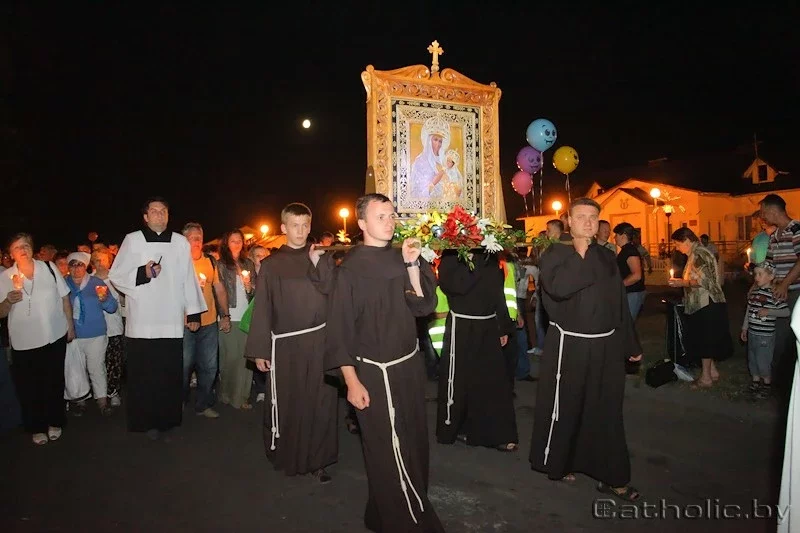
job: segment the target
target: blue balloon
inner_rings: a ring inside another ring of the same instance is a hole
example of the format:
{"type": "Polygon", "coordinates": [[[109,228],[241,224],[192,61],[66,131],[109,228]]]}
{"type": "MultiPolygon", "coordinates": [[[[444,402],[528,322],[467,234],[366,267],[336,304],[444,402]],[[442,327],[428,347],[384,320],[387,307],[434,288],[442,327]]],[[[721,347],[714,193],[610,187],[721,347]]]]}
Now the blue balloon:
{"type": "Polygon", "coordinates": [[[527,142],[534,148],[540,152],[544,152],[550,148],[555,144],[557,137],[557,133],[555,125],[547,119],[540,118],[533,121],[528,127],[526,133],[527,142]]]}

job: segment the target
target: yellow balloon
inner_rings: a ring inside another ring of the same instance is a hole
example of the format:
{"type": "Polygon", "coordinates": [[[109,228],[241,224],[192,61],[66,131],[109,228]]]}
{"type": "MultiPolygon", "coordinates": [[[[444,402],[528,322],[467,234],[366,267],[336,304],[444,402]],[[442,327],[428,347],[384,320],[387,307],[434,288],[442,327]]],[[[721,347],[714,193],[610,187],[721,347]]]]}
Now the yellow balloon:
{"type": "Polygon", "coordinates": [[[563,174],[568,175],[572,173],[577,167],[579,163],[579,157],[577,151],[573,148],[569,146],[561,146],[554,152],[553,159],[553,164],[556,169],[563,174]]]}

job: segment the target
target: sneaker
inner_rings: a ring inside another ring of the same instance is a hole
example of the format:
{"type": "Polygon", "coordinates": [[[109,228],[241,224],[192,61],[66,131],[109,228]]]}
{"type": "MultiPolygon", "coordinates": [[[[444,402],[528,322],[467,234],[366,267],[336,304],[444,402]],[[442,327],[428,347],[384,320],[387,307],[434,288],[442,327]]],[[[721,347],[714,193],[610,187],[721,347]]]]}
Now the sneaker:
{"type": "Polygon", "coordinates": [[[543,351],[541,348],[535,347],[531,353],[536,356],[542,356],[544,352],[543,351]]]}
{"type": "Polygon", "coordinates": [[[117,395],[110,398],[110,405],[113,407],[120,407],[121,405],[121,398],[117,395]]]}
{"type": "Polygon", "coordinates": [[[315,471],[310,474],[313,477],[317,479],[320,484],[327,484],[331,482],[332,478],[327,472],[324,468],[315,471]]]}
{"type": "Polygon", "coordinates": [[[528,349],[527,352],[529,354],[534,354],[536,349],[535,347],[528,349]]]}
{"type": "Polygon", "coordinates": [[[61,437],[62,433],[62,428],[58,427],[49,427],[48,429],[47,436],[51,441],[55,441],[59,439],[61,437]]]}
{"type": "Polygon", "coordinates": [[[196,412],[196,415],[201,416],[212,419],[219,418],[219,413],[211,408],[206,408],[205,410],[198,412],[196,412]]]}
{"type": "Polygon", "coordinates": [[[44,433],[36,433],[32,435],[32,441],[35,445],[39,446],[47,444],[49,441],[48,436],[44,433]]]}
{"type": "Polygon", "coordinates": [[[261,402],[265,400],[265,393],[258,393],[256,399],[256,403],[261,402]]]}

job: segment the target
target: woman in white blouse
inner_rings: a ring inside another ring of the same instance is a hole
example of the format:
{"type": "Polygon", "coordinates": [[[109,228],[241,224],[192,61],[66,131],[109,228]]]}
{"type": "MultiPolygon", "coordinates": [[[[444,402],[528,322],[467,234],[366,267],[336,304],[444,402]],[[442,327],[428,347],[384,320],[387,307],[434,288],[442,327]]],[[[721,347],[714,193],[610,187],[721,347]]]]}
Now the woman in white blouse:
{"type": "Polygon", "coordinates": [[[31,433],[34,444],[42,445],[60,438],[65,418],[64,390],[65,384],[64,365],[67,342],[71,342],[75,335],[68,287],[52,263],[33,260],[33,242],[30,234],[20,233],[11,238],[9,250],[15,264],[0,275],[0,317],[8,316],[10,343],[13,350],[13,365],[16,370],[19,397],[25,427],[31,433]]]}

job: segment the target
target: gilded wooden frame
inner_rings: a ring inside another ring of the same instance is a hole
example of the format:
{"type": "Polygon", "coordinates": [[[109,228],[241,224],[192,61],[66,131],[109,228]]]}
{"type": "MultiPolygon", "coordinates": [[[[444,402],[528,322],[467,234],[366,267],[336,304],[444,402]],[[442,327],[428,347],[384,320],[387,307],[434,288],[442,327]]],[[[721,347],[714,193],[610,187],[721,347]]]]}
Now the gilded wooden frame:
{"type": "Polygon", "coordinates": [[[402,153],[405,134],[401,131],[406,124],[402,115],[414,115],[418,121],[437,114],[448,122],[461,121],[466,129],[474,128],[472,138],[464,133],[462,168],[474,171],[465,173],[465,179],[475,179],[475,203],[464,206],[482,217],[490,217],[500,221],[506,220],[499,166],[499,139],[498,108],[501,92],[494,82],[487,85],[478,83],[451,69],[438,70],[438,62],[431,69],[421,64],[388,71],[378,71],[370,64],[361,75],[367,97],[367,151],[368,167],[366,179],[366,193],[382,193],[394,201],[400,217],[409,216],[435,208],[445,210],[453,205],[441,205],[445,200],[429,202],[405,202],[401,194],[405,183],[398,183],[398,178],[408,174],[413,154],[402,153]],[[466,145],[474,141],[474,151],[466,145]],[[474,122],[468,117],[475,115],[474,122]]]}

